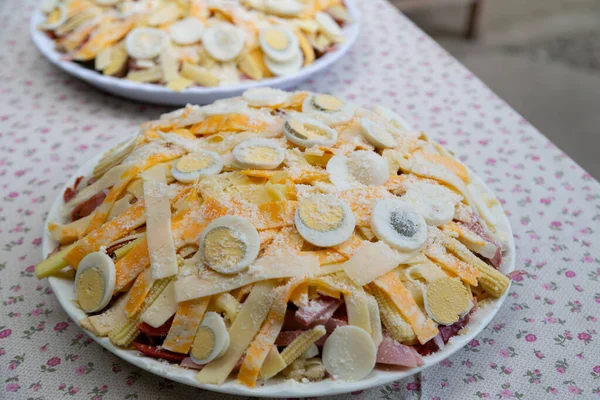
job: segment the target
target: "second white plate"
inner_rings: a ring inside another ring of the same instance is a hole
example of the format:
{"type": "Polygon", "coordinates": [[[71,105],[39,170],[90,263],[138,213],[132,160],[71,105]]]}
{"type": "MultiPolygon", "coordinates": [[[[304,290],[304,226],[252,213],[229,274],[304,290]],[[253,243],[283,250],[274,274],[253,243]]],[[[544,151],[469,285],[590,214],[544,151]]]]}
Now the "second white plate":
{"type": "Polygon", "coordinates": [[[120,78],[103,75],[94,70],[84,67],[76,62],[63,60],[63,54],[56,51],[54,43],[46,34],[37,28],[44,20],[44,15],[38,8],[33,12],[30,22],[30,32],[33,42],[44,56],[56,66],[65,72],[82,80],[102,90],[115,95],[138,101],[165,105],[208,104],[220,99],[233,97],[241,95],[246,89],[269,86],[286,90],[297,86],[311,77],[330,67],[346,54],[357,40],[360,29],[360,14],[354,0],[345,0],[346,6],[353,22],[344,27],[345,41],[339,45],[335,51],[329,52],[307,67],[292,75],[256,81],[250,80],[240,84],[213,88],[203,87],[192,87],[179,92],[173,91],[162,85],[135,82],[120,78]]]}

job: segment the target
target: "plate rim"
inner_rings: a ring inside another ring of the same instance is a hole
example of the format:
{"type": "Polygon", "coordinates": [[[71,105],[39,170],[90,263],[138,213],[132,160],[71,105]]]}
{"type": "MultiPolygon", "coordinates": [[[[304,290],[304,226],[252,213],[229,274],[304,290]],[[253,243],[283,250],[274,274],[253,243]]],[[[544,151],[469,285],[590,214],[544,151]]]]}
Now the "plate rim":
{"type": "MultiPolygon", "coordinates": [[[[320,382],[302,383],[283,379],[250,389],[230,378],[224,385],[202,384],[193,378],[198,371],[186,369],[155,359],[138,355],[137,350],[125,350],[112,345],[107,337],[101,338],[82,328],[79,323],[80,319],[85,317],[85,313],[72,303],[73,292],[64,293],[66,287],[73,287],[73,281],[64,278],[48,277],[49,283],[63,310],[77,325],[83,332],[103,347],[118,357],[155,375],[194,387],[215,392],[253,397],[287,398],[294,397],[310,397],[341,394],[368,389],[412,376],[434,365],[451,356],[480,334],[496,315],[504,303],[509,292],[510,286],[503,296],[486,305],[475,312],[467,326],[469,330],[466,334],[452,337],[443,350],[423,358],[426,364],[417,368],[392,370],[376,369],[365,379],[352,382],[328,379],[320,382]]],[[[107,148],[80,166],[61,188],[53,202],[44,223],[44,231],[42,245],[42,253],[44,260],[57,244],[51,237],[47,222],[60,220],[60,210],[64,204],[63,194],[67,187],[71,187],[78,176],[88,176],[107,148]]],[[[503,261],[500,269],[506,274],[515,270],[516,251],[512,227],[501,204],[497,202],[498,206],[491,210],[499,221],[499,227],[505,235],[508,245],[503,255],[503,261]]],[[[496,200],[495,194],[480,177],[467,167],[471,178],[496,200]]],[[[124,142],[132,138],[128,137],[124,142]]]]}
{"type": "MultiPolygon", "coordinates": [[[[29,31],[31,39],[37,48],[47,60],[66,73],[106,91],[105,86],[123,93],[132,91],[158,97],[159,101],[147,100],[157,104],[185,104],[184,98],[189,100],[190,96],[194,96],[194,102],[202,103],[202,98],[219,98],[234,97],[251,88],[270,87],[288,88],[296,85],[329,68],[350,51],[356,42],[360,33],[362,17],[356,0],[344,0],[353,22],[343,28],[348,38],[335,51],[329,52],[307,67],[304,67],[295,74],[265,79],[258,81],[249,80],[248,82],[235,85],[230,85],[211,88],[207,87],[191,87],[178,92],[172,90],[163,85],[133,82],[126,79],[103,75],[94,70],[84,67],[73,61],[62,60],[63,54],[55,50],[54,42],[42,31],[38,27],[43,21],[43,14],[39,7],[35,8],[30,17],[29,31]],[[167,95],[182,99],[179,103],[168,100],[160,101],[160,96],[167,95]]],[[[126,95],[121,96],[132,98],[126,95]]]]}

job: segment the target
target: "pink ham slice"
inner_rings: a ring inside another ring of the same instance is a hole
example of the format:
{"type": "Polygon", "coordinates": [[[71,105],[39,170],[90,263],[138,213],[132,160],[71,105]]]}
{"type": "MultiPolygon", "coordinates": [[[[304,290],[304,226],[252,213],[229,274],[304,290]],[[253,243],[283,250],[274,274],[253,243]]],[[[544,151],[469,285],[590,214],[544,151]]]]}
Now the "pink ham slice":
{"type": "MultiPolygon", "coordinates": [[[[280,346],[287,346],[295,339],[307,329],[305,327],[304,329],[288,330],[281,331],[275,342],[275,345],[280,346]]],[[[325,326],[327,333],[315,343],[318,346],[323,346],[325,341],[332,332],[338,327],[347,325],[346,321],[336,318],[330,318],[325,324],[325,326]]]]}
{"type": "Polygon", "coordinates": [[[479,222],[475,222],[471,224],[467,224],[458,222],[459,224],[470,231],[478,236],[487,243],[497,247],[493,257],[487,258],[492,266],[497,269],[499,268],[502,262],[502,252],[501,247],[492,237],[486,230],[479,222]]]}
{"type": "Polygon", "coordinates": [[[180,366],[186,368],[191,369],[200,370],[205,366],[194,363],[190,357],[186,357],[185,359],[181,361],[180,366]]]}
{"type": "Polygon", "coordinates": [[[392,339],[385,337],[379,346],[377,356],[377,363],[412,368],[423,365],[424,361],[414,348],[410,346],[403,345],[392,339]]]}
{"type": "Polygon", "coordinates": [[[305,327],[313,325],[325,324],[332,316],[342,303],[340,300],[333,298],[324,296],[309,301],[308,305],[300,308],[296,311],[295,318],[298,323],[305,327]]]}

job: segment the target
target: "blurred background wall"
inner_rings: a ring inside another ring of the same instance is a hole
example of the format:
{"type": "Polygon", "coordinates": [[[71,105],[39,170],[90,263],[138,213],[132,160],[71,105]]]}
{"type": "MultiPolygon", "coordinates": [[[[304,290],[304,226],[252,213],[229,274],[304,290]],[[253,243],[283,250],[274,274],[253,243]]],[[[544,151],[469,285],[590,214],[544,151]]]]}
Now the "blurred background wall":
{"type": "Polygon", "coordinates": [[[522,115],[594,176],[600,179],[600,0],[479,0],[475,13],[480,15],[474,30],[475,38],[467,39],[466,35],[473,10],[473,0],[390,0],[403,12],[471,70],[522,115]]]}

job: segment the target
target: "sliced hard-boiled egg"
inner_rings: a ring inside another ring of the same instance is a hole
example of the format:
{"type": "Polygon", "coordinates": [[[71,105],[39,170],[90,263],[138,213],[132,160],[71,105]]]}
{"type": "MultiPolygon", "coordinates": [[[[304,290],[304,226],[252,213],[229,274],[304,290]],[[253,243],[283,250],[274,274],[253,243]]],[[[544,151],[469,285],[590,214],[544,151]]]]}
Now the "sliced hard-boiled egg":
{"type": "Polygon", "coordinates": [[[112,297],[115,286],[116,278],[116,270],[113,260],[106,253],[100,252],[95,252],[89,254],[83,258],[79,264],[75,278],[75,297],[81,308],[87,313],[96,312],[101,310],[108,305],[112,297]]]}
{"type": "Polygon", "coordinates": [[[200,326],[198,329],[190,350],[190,357],[195,364],[204,365],[217,358],[223,355],[228,348],[230,343],[230,337],[223,319],[220,315],[215,312],[207,312],[204,317],[200,326]]]}
{"type": "Polygon", "coordinates": [[[266,12],[279,16],[284,17],[291,17],[298,16],[304,11],[305,5],[297,0],[264,0],[264,8],[266,12]]]}
{"type": "Polygon", "coordinates": [[[372,145],[379,149],[392,148],[396,146],[396,141],[392,135],[381,125],[367,118],[360,118],[360,127],[363,134],[372,145]]]}
{"type": "Polygon", "coordinates": [[[286,102],[290,95],[286,92],[280,89],[265,87],[253,88],[247,90],[242,94],[242,98],[246,101],[249,106],[256,107],[272,107],[280,105],[286,102]]]}
{"type": "Polygon", "coordinates": [[[204,176],[217,174],[222,170],[224,162],[222,158],[218,153],[207,151],[195,152],[182,157],[173,164],[171,171],[174,178],[183,183],[192,183],[197,181],[200,176],[204,176]]]}
{"type": "Polygon", "coordinates": [[[295,216],[295,226],[302,237],[308,242],[316,246],[323,247],[330,247],[340,244],[350,238],[354,230],[356,221],[353,212],[347,204],[333,195],[321,194],[315,194],[306,197],[300,201],[295,216]]]}
{"type": "Polygon", "coordinates": [[[285,157],[285,152],[278,142],[272,139],[256,138],[244,140],[233,149],[232,153],[234,160],[234,166],[243,169],[266,169],[268,170],[277,168],[283,161],[285,157]]]}
{"type": "Polygon", "coordinates": [[[368,186],[377,186],[382,185],[389,179],[389,169],[387,161],[377,153],[369,151],[360,151],[351,152],[348,156],[335,156],[330,159],[326,167],[331,181],[336,187],[342,190],[347,190],[357,186],[365,185],[368,186]]]}
{"type": "Polygon", "coordinates": [[[404,251],[413,251],[419,249],[425,242],[427,238],[427,226],[425,221],[421,215],[411,206],[403,201],[399,198],[384,198],[377,201],[372,211],[370,225],[377,238],[385,242],[392,247],[404,251]]]}
{"type": "Polygon", "coordinates": [[[333,377],[340,380],[355,381],[365,378],[375,368],[377,353],[377,348],[370,334],[366,331],[358,326],[349,325],[339,327],[328,337],[324,344],[322,358],[326,371],[333,377]]]}
{"type": "Polygon", "coordinates": [[[297,38],[291,30],[284,26],[270,26],[260,30],[259,35],[259,42],[263,51],[267,56],[269,58],[278,63],[285,63],[293,59],[299,49],[299,43],[297,38]]]}
{"type": "Polygon", "coordinates": [[[315,19],[319,25],[321,30],[330,40],[338,42],[343,39],[343,32],[341,28],[335,20],[328,14],[324,12],[320,11],[315,14],[315,19]]]}
{"type": "Polygon", "coordinates": [[[256,229],[248,220],[238,216],[223,216],[212,221],[206,228],[201,236],[199,252],[200,250],[204,263],[214,270],[224,274],[235,274],[248,268],[253,261],[257,258],[260,247],[260,238],[256,229]]]}
{"type": "Polygon", "coordinates": [[[338,136],[336,131],[332,129],[328,126],[314,119],[297,115],[289,119],[284,123],[283,130],[284,136],[291,142],[302,147],[309,147],[317,145],[326,146],[334,145],[337,141],[338,136]]]}
{"type": "Polygon", "coordinates": [[[169,38],[166,32],[162,30],[154,28],[135,28],[127,34],[125,41],[125,47],[128,55],[136,59],[151,59],[157,57],[168,43],[169,42],[169,38]]]}
{"type": "Polygon", "coordinates": [[[401,116],[399,114],[392,110],[383,106],[377,105],[372,108],[374,112],[393,124],[397,129],[403,132],[411,131],[412,129],[411,125],[401,116]]]}
{"type": "Polygon", "coordinates": [[[57,28],[67,21],[68,13],[67,7],[64,3],[60,3],[54,8],[49,12],[48,11],[46,21],[39,27],[45,30],[53,30],[57,28]]]}
{"type": "Polygon", "coordinates": [[[443,225],[453,220],[455,209],[455,195],[447,188],[434,183],[424,182],[417,182],[410,185],[406,193],[402,196],[402,200],[411,205],[418,213],[422,215],[428,225],[438,226],[443,225]]]}
{"type": "Polygon", "coordinates": [[[284,76],[291,75],[299,71],[303,67],[304,63],[303,54],[299,46],[294,52],[292,58],[285,62],[279,62],[268,57],[265,58],[265,65],[274,75],[279,76],[284,76]]]}
{"type": "Polygon", "coordinates": [[[200,19],[193,17],[187,17],[172,24],[169,28],[169,33],[172,41],[180,45],[190,45],[201,40],[204,29],[204,24],[200,19]]]}
{"type": "Polygon", "coordinates": [[[355,108],[353,105],[344,103],[343,101],[333,96],[325,94],[313,94],[305,99],[302,108],[303,112],[311,114],[328,125],[334,125],[348,123],[354,116],[355,108]]]}
{"type": "Polygon", "coordinates": [[[202,39],[202,42],[205,49],[212,57],[219,61],[230,61],[237,57],[242,52],[244,45],[245,35],[243,30],[229,23],[220,22],[205,29],[202,39]]]}
{"type": "Polygon", "coordinates": [[[436,280],[429,284],[424,292],[424,302],[425,310],[432,320],[442,325],[450,325],[456,322],[467,313],[472,308],[473,304],[470,300],[469,292],[459,278],[444,277],[436,280]]]}

